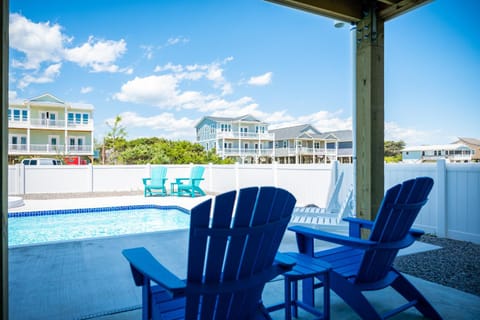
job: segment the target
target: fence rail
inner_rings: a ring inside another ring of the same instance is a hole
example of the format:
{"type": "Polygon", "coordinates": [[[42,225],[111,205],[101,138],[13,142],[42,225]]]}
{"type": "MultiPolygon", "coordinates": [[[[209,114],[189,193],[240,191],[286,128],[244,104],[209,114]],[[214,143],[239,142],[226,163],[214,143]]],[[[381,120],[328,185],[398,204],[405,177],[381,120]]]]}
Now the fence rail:
{"type": "MultiPolygon", "coordinates": [[[[415,222],[415,226],[438,236],[480,243],[480,164],[451,164],[439,159],[438,163],[424,164],[385,164],[385,189],[405,180],[419,176],[428,176],[433,178],[435,182],[430,198],[415,222]]],[[[269,185],[285,188],[295,195],[298,205],[316,204],[321,207],[325,206],[330,188],[340,172],[344,172],[343,184],[340,193],[340,200],[345,197],[353,181],[353,169],[351,164],[334,164],[264,164],[207,165],[202,186],[209,193],[219,193],[248,186],[269,185]]],[[[71,193],[117,191],[134,191],[143,190],[142,177],[149,177],[152,165],[100,166],[87,165],[83,166],[30,166],[17,165],[8,167],[8,195],[18,195],[36,193],[71,193]]],[[[173,180],[177,177],[185,177],[189,175],[190,165],[168,165],[168,179],[173,180]]]]}

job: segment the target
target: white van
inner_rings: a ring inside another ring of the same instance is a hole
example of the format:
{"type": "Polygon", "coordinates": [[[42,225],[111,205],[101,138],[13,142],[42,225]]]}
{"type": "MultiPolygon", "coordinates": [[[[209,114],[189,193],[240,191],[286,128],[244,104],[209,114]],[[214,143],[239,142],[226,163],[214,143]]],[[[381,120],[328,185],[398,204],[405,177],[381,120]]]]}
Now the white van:
{"type": "Polygon", "coordinates": [[[23,159],[22,162],[23,165],[61,165],[63,161],[51,158],[32,158],[30,159],[23,159]]]}

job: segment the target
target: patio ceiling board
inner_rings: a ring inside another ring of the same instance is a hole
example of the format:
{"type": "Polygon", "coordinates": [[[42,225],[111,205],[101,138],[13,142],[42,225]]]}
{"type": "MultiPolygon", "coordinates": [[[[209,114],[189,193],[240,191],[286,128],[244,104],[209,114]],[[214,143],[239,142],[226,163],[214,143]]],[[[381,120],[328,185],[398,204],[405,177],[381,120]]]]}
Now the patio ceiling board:
{"type": "MultiPolygon", "coordinates": [[[[363,18],[365,9],[373,5],[375,5],[375,1],[367,0],[283,0],[265,0],[267,1],[291,7],[327,17],[352,23],[357,23],[363,18]]],[[[378,17],[385,21],[387,21],[434,0],[378,0],[376,3],[378,10],[378,17]]]]}

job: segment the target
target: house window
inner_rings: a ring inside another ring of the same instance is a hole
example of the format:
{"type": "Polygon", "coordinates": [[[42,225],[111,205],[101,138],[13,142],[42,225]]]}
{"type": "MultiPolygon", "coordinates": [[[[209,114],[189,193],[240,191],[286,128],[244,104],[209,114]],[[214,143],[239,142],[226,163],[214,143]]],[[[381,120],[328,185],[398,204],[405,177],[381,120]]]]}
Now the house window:
{"type": "Polygon", "coordinates": [[[10,135],[9,142],[10,140],[10,149],[13,150],[26,150],[27,140],[27,136],[25,135],[10,135]]]}
{"type": "Polygon", "coordinates": [[[89,114],[87,113],[75,113],[71,112],[73,113],[68,113],[67,120],[68,120],[68,124],[88,124],[89,120],[89,114]]]}
{"type": "Polygon", "coordinates": [[[256,126],[255,128],[255,132],[258,133],[265,133],[265,127],[261,126],[256,126]]]}
{"type": "Polygon", "coordinates": [[[57,114],[58,113],[45,111],[40,113],[41,120],[41,124],[44,125],[55,125],[57,117],[57,114]]]}
{"type": "Polygon", "coordinates": [[[24,109],[8,109],[8,120],[11,121],[11,120],[18,121],[28,121],[28,110],[24,109]]]}
{"type": "Polygon", "coordinates": [[[18,109],[14,109],[13,112],[13,120],[16,121],[20,121],[20,110],[18,109]]]}
{"type": "Polygon", "coordinates": [[[58,150],[59,136],[55,135],[50,135],[48,138],[50,151],[54,151],[58,152],[61,150],[58,150]]]}
{"type": "Polygon", "coordinates": [[[84,137],[77,137],[71,136],[73,137],[69,137],[69,151],[85,151],[84,142],[84,137]]]}
{"type": "Polygon", "coordinates": [[[320,147],[320,142],[315,142],[314,144],[314,148],[317,149],[321,148],[320,147]]]}
{"type": "Polygon", "coordinates": [[[240,135],[243,136],[247,136],[248,132],[248,128],[246,127],[241,127],[240,130],[240,135]]]}

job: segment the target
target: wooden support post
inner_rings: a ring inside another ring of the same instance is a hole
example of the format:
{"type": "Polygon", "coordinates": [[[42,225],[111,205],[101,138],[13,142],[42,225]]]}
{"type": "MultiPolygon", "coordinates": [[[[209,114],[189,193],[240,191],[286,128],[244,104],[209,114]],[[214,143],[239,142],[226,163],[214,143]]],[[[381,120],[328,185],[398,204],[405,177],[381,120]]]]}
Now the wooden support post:
{"type": "Polygon", "coordinates": [[[384,21],[376,17],[375,11],[372,7],[365,13],[365,17],[357,24],[356,59],[356,104],[357,108],[356,125],[357,160],[356,181],[356,213],[357,217],[370,220],[374,220],[384,193],[384,21]]]}
{"type": "Polygon", "coordinates": [[[8,102],[8,66],[9,34],[8,30],[9,16],[9,0],[2,0],[0,6],[0,26],[1,48],[2,55],[0,64],[1,70],[0,86],[1,90],[0,122],[1,154],[0,161],[1,197],[1,220],[0,229],[1,239],[0,254],[1,258],[0,279],[2,290],[2,296],[0,308],[1,319],[8,320],[8,183],[7,179],[8,173],[8,122],[7,118],[8,102]]]}

